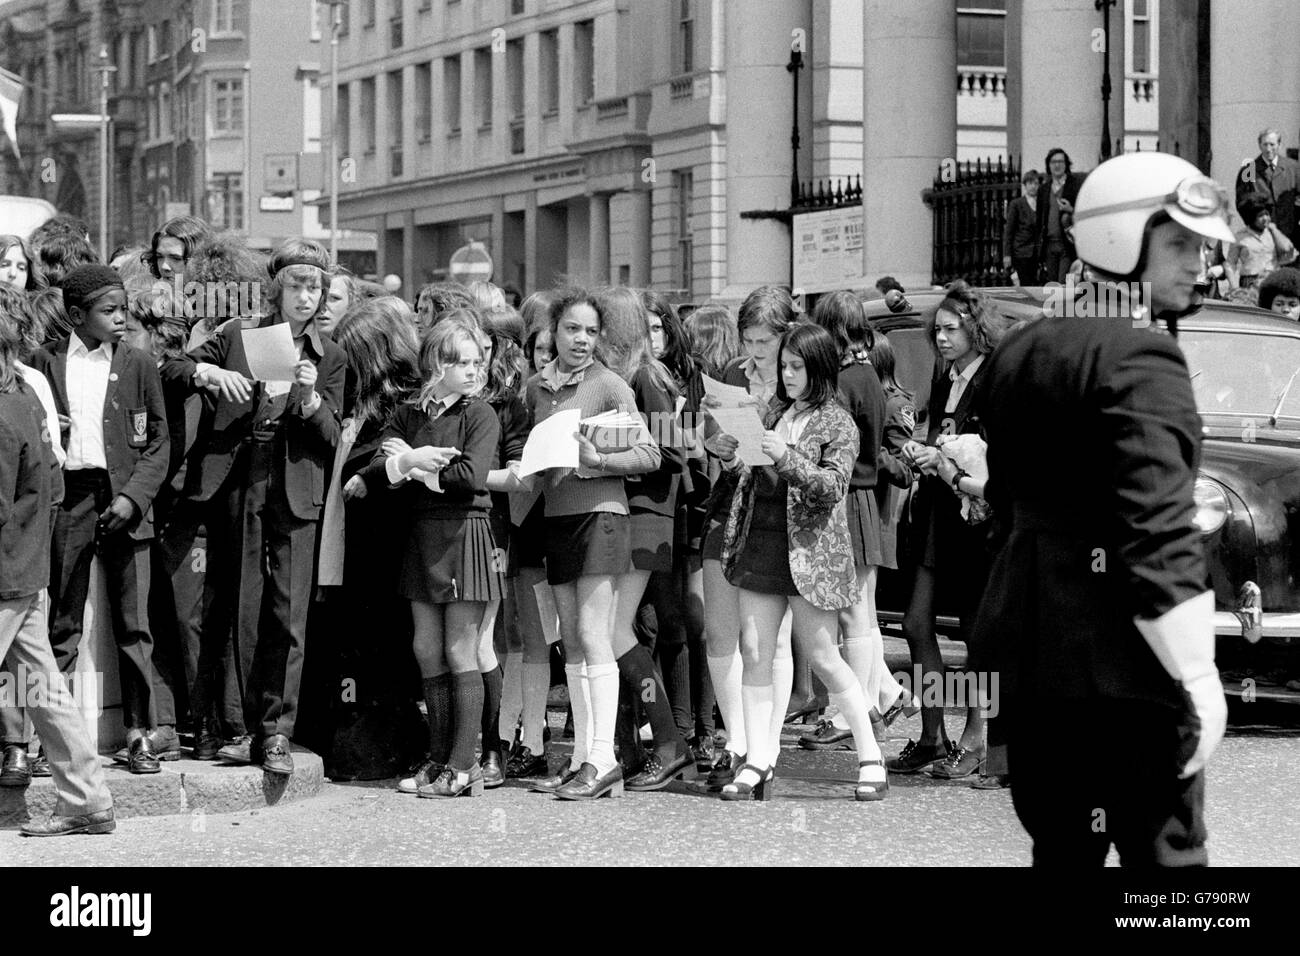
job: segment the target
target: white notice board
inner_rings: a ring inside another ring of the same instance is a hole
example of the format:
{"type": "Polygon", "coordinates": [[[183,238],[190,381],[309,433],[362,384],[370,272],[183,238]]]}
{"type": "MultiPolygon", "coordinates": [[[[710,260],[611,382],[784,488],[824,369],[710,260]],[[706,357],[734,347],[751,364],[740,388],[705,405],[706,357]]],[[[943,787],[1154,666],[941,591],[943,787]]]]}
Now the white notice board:
{"type": "Polygon", "coordinates": [[[863,264],[863,206],[856,205],[843,208],[794,214],[792,224],[792,287],[807,293],[817,293],[864,285],[863,264]]]}

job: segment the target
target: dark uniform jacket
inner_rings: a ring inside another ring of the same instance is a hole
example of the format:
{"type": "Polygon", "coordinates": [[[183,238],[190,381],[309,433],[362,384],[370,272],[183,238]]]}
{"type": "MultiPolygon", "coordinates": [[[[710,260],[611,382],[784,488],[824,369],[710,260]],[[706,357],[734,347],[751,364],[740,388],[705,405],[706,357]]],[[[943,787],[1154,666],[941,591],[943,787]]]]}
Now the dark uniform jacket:
{"type": "MultiPolygon", "coordinates": [[[[170,453],[170,443],[162,383],[153,357],[122,342],[114,344],[103,408],[103,442],[112,496],[123,495],[133,502],[142,518],[128,531],[134,539],[148,539],[154,536],[152,504],[167,476],[170,453]]],[[[68,337],[40,350],[33,356],[31,366],[44,374],[51,388],[59,415],[69,416],[67,384],[68,337]]]]}
{"type": "Polygon", "coordinates": [[[1252,194],[1269,204],[1272,221],[1294,244],[1300,247],[1300,218],[1297,214],[1297,203],[1300,199],[1300,164],[1284,155],[1279,155],[1276,170],[1270,170],[1261,157],[1257,156],[1252,163],[1242,168],[1237,175],[1235,186],[1235,198],[1238,207],[1252,194]],[[1248,178],[1247,170],[1254,174],[1248,178]]]}
{"type": "Polygon", "coordinates": [[[1127,315],[1101,318],[1046,318],[1008,335],[991,356],[976,392],[988,444],[989,480],[985,491],[998,527],[998,548],[976,626],[1008,693],[1038,699],[1125,698],[1180,706],[1180,692],[1134,624],[1135,619],[1153,619],[1208,588],[1201,539],[1193,523],[1193,486],[1199,456],[1201,427],[1184,358],[1175,340],[1163,332],[1137,326],[1127,315]]]}
{"type": "MultiPolygon", "coordinates": [[[[304,418],[294,406],[283,412],[284,441],[280,445],[287,500],[295,518],[318,521],[324,502],[326,476],[341,430],[338,411],[342,404],[347,361],[341,348],[310,325],[307,334],[306,354],[317,365],[318,377],[315,388],[322,402],[312,415],[304,418]]],[[[256,416],[263,394],[263,386],[257,383],[249,400],[239,404],[218,397],[205,443],[188,462],[187,494],[196,501],[209,501],[224,485],[243,446],[251,440],[256,416]]],[[[239,322],[227,322],[216,335],[189,353],[187,358],[169,360],[163,364],[163,378],[191,384],[198,363],[205,363],[240,372],[251,379],[239,322]]],[[[273,325],[279,316],[265,316],[258,327],[273,325]]]]}

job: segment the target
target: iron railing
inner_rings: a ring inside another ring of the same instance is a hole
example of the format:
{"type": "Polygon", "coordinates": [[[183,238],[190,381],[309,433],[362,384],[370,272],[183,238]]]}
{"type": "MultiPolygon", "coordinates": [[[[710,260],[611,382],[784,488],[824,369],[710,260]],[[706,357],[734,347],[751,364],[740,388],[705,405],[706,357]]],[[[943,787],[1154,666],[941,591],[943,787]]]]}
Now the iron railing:
{"type": "Polygon", "coordinates": [[[1003,267],[1002,242],[1007,204],[1019,195],[1021,168],[1015,161],[999,159],[945,164],[923,198],[933,211],[933,251],[932,282],[941,285],[960,278],[975,286],[999,286],[1012,284],[1010,270],[1003,267]]]}

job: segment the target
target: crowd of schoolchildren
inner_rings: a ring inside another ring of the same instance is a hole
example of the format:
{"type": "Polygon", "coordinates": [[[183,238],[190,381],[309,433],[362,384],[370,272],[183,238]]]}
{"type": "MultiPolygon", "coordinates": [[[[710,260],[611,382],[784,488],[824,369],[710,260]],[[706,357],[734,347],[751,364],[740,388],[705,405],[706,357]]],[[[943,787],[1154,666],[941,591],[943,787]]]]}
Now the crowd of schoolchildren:
{"type": "MultiPolygon", "coordinates": [[[[875,603],[877,572],[910,562],[909,641],[920,665],[942,671],[933,618],[941,609],[973,614],[987,567],[972,509],[982,486],[939,446],[976,428],[968,406],[981,365],[1006,328],[987,298],[958,282],[926,322],[929,341],[951,370],[932,387],[927,442],[916,442],[912,395],[896,381],[889,340],[873,330],[855,293],[828,293],[805,316],[781,286],[755,288],[737,311],[705,304],[683,317],[658,293],[624,288],[539,290],[517,304],[490,283],[435,283],[421,289],[414,307],[336,266],[319,243],[291,238],[266,256],[185,216],[101,265],[78,222],[55,218],[28,240],[0,236],[0,468],[7,470],[0,539],[0,632],[9,670],[50,660],[65,675],[75,671],[94,556],[103,568],[128,744],[117,756],[131,773],[158,773],[161,761],[187,755],[292,774],[294,741],[322,752],[335,777],[390,775],[401,760],[399,790],[428,798],[479,794],[512,778],[569,801],[661,788],[685,776],[725,800],[765,799],[773,792],[783,724],[834,708],[800,744],[857,751],[856,800],[884,799],[890,772],[968,778],[983,767],[985,730],[976,705],[956,745],[945,734],[942,706],[925,705],[887,669],[875,603]],[[577,420],[634,411],[648,427],[624,429],[618,442],[581,427],[573,467],[521,468],[531,430],[575,410],[577,420]],[[759,454],[714,423],[720,382],[761,420],[759,454]],[[877,740],[891,722],[922,712],[922,737],[885,765],[877,740]],[[567,699],[573,746],[569,760],[548,760],[548,702],[567,699]],[[276,377],[265,373],[273,327],[285,325],[297,359],[276,377]],[[900,493],[920,478],[907,525],[900,527],[900,493]]],[[[111,799],[75,710],[3,707],[4,786],[53,773],[64,818],[111,830],[111,799]]]]}

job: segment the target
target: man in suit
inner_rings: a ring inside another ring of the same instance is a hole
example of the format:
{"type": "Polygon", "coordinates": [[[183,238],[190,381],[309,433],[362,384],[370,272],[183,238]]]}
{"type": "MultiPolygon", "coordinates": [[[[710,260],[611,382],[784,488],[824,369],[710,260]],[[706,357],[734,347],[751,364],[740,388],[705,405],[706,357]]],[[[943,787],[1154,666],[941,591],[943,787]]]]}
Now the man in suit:
{"type": "Polygon", "coordinates": [[[1255,196],[1268,207],[1274,225],[1296,246],[1300,248],[1300,216],[1296,207],[1300,202],[1300,164],[1281,153],[1281,137],[1277,129],[1262,130],[1258,137],[1259,155],[1251,162],[1243,165],[1237,176],[1235,186],[1236,204],[1239,209],[1248,197],[1255,196]]]}
{"type": "Polygon", "coordinates": [[[976,398],[984,414],[990,475],[983,491],[1000,525],[1001,539],[975,629],[995,651],[1009,740],[1010,779],[1016,813],[1033,839],[1035,865],[1102,865],[1113,842],[1124,865],[1204,865],[1204,767],[1225,731],[1226,705],[1214,661],[1214,603],[1193,502],[1201,427],[1184,358],[1175,339],[1176,317],[1198,305],[1194,290],[1204,238],[1228,240],[1225,193],[1187,162],[1163,153],[1135,153],[1109,160],[1092,173],[1077,196],[1074,240],[1094,279],[1130,292],[1100,310],[1047,317],[1008,335],[993,354],[976,398]],[[1085,773],[1061,758],[1061,718],[1081,743],[1085,773]]]}
{"type": "Polygon", "coordinates": [[[174,727],[153,725],[159,702],[152,699],[156,681],[152,660],[153,641],[147,613],[150,584],[149,541],[154,536],[152,503],[167,474],[169,454],[168,433],[161,382],[152,356],[121,341],[126,328],[126,293],[117,272],[102,265],[75,267],[62,279],[64,302],[73,331],[70,336],[35,354],[32,365],[48,379],[61,420],[66,420],[65,495],[55,518],[50,589],[52,611],[51,642],[61,672],[71,673],[77,659],[93,557],[98,553],[105,570],[114,637],[118,645],[124,721],[127,729],[128,769],[134,773],[158,773],[158,753],[179,753],[174,727]]]}
{"type": "Polygon", "coordinates": [[[293,382],[253,382],[242,323],[230,322],[186,357],[164,363],[164,378],[216,391],[218,398],[206,444],[189,464],[188,490],[192,499],[205,504],[208,547],[204,620],[193,710],[204,722],[212,719],[219,665],[233,632],[243,687],[245,723],[251,737],[221,749],[219,757],[230,762],[260,764],[268,773],[292,774],[291,743],[295,722],[313,580],[315,541],[325,493],[325,474],[339,436],[346,360],[341,349],[316,329],[315,318],[325,309],[329,254],[316,242],[290,239],[275,251],[268,266],[272,279],[267,298],[273,312],[258,323],[259,330],[285,322],[299,354],[293,382]]]}
{"type": "Polygon", "coordinates": [[[1036,205],[1037,257],[1043,281],[1063,283],[1077,252],[1069,236],[1075,202],[1085,176],[1072,171],[1072,162],[1064,149],[1054,148],[1047,153],[1045,163],[1048,174],[1039,186],[1036,205]]]}

